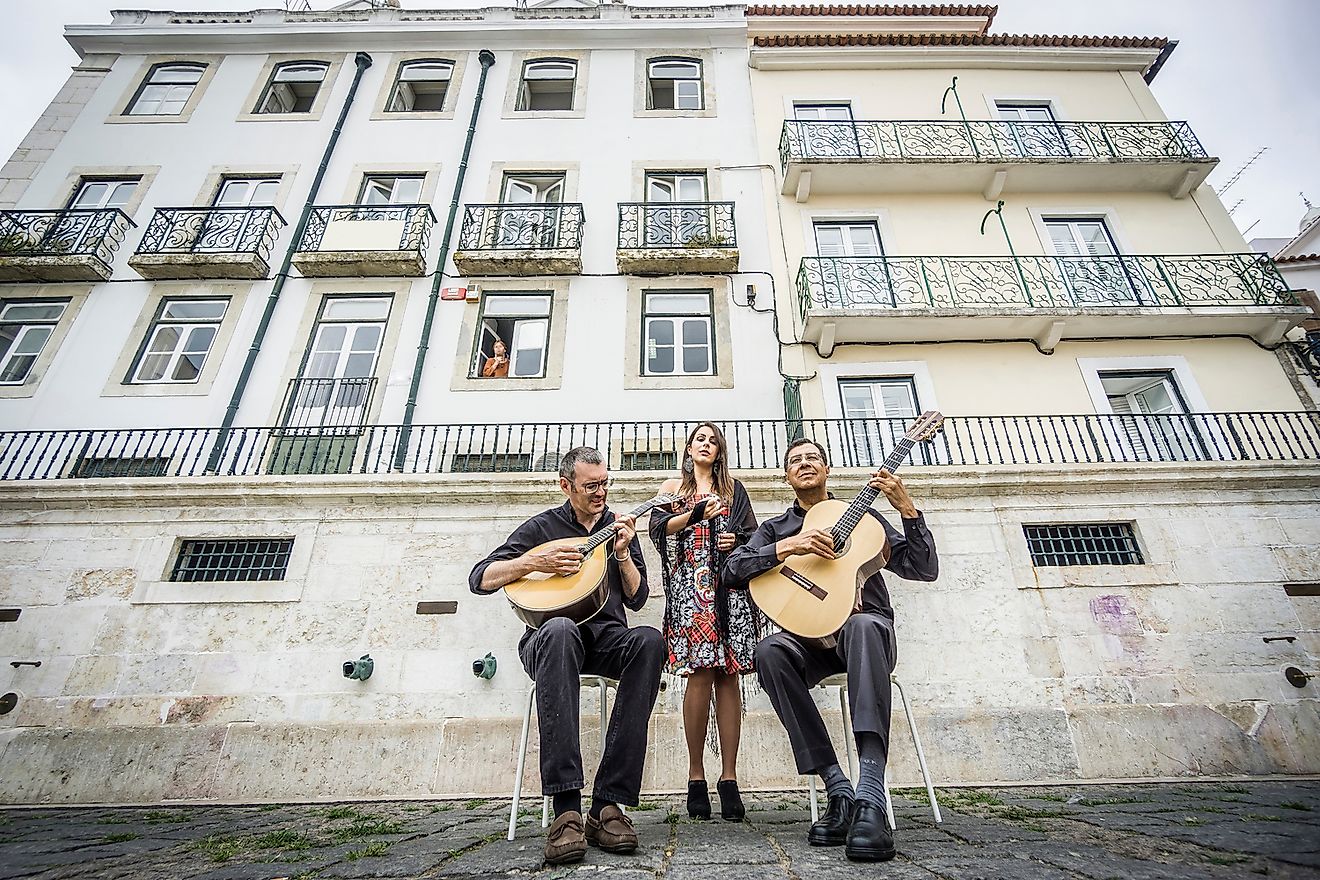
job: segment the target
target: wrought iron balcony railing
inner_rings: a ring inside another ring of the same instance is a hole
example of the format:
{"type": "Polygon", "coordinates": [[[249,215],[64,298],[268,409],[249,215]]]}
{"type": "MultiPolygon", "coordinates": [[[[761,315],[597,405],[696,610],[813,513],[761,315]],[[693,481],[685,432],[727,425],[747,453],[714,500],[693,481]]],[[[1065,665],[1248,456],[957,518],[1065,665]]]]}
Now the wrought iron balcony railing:
{"type": "Polygon", "coordinates": [[[668,202],[664,203],[619,203],[618,249],[699,248],[736,248],[736,236],[733,202],[668,202]]]}
{"type": "Polygon", "coordinates": [[[291,379],[283,402],[280,429],[283,434],[296,433],[321,434],[339,432],[359,433],[365,425],[377,383],[375,377],[355,378],[304,378],[291,379]]]}
{"type": "Polygon", "coordinates": [[[248,207],[157,208],[138,246],[138,254],[251,254],[266,260],[285,221],[275,207],[248,207]]]}
{"type": "Polygon", "coordinates": [[[136,225],[125,213],[116,208],[100,209],[75,209],[55,211],[0,211],[0,258],[29,256],[34,257],[82,256],[95,257],[108,273],[116,251],[128,230],[136,225]]]}
{"type": "MultiPolygon", "coordinates": [[[[338,474],[545,471],[549,479],[563,453],[577,446],[594,446],[607,455],[611,469],[671,468],[694,422],[636,422],[438,425],[341,427],[312,425],[304,427],[198,428],[0,432],[0,480],[39,480],[84,477],[135,477],[252,476],[317,473],[338,474]],[[402,457],[396,453],[403,437],[407,445],[402,457]]],[[[942,433],[913,450],[912,465],[967,467],[1152,463],[1320,461],[1320,413],[1298,412],[1228,412],[1156,415],[1043,415],[946,417],[942,433]]],[[[789,440],[805,435],[823,443],[836,467],[872,467],[881,463],[908,426],[904,419],[800,419],[722,421],[732,468],[780,470],[789,440]]]]}
{"type": "Polygon", "coordinates": [[[1296,299],[1270,257],[1253,253],[1201,255],[1121,255],[1101,257],[1044,256],[992,257],[807,257],[802,260],[797,278],[800,311],[804,317],[809,309],[932,308],[957,309],[1015,308],[1068,309],[1087,307],[1143,308],[1296,305],[1296,299]]]}
{"type": "Polygon", "coordinates": [[[426,250],[435,217],[429,206],[420,204],[395,205],[347,205],[314,207],[310,213],[307,225],[298,247],[299,252],[363,251],[382,250],[421,252],[426,250]],[[367,221],[375,221],[370,228],[367,221]]]}
{"type": "Polygon", "coordinates": [[[1320,384],[1320,335],[1308,335],[1304,340],[1286,340],[1283,344],[1299,368],[1308,375],[1315,383],[1320,384]]]}
{"type": "Polygon", "coordinates": [[[470,204],[465,206],[464,219],[459,242],[459,250],[526,250],[581,249],[583,219],[583,205],[575,203],[550,203],[524,204],[506,203],[502,204],[470,204]]]}
{"type": "Polygon", "coordinates": [[[888,162],[1176,162],[1206,161],[1210,158],[1186,122],[1097,122],[970,120],[869,120],[847,121],[785,120],[780,143],[781,166],[786,168],[790,162],[837,161],[888,162]]]}

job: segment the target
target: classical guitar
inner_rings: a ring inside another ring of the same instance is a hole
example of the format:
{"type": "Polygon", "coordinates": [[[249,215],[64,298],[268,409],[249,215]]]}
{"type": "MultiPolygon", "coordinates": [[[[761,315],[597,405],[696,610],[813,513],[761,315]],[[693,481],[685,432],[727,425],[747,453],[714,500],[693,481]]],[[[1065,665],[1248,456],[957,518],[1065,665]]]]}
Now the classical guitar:
{"type": "MultiPolygon", "coordinates": [[[[865,514],[881,492],[868,486],[850,503],[831,499],[814,504],[807,512],[801,530],[817,529],[831,532],[837,555],[832,561],[816,555],[794,555],[775,568],[751,580],[749,585],[753,600],[768,617],[785,630],[802,637],[829,641],[857,608],[863,583],[886,564],[892,552],[882,523],[865,514]]],[[[944,422],[941,414],[930,410],[920,416],[881,465],[892,473],[902,465],[915,443],[929,439],[944,422]]]]}
{"type": "MultiPolygon", "coordinates": [[[[516,614],[531,627],[536,628],[553,618],[567,617],[580,624],[589,620],[603,608],[608,598],[608,580],[606,576],[611,544],[617,530],[612,527],[600,530],[586,539],[573,537],[546,542],[528,552],[535,552],[557,547],[571,547],[583,555],[582,567],[573,575],[565,575],[535,572],[504,586],[505,593],[516,614]]],[[[679,495],[659,495],[630,511],[627,516],[639,517],[653,508],[679,501],[679,495]]]]}

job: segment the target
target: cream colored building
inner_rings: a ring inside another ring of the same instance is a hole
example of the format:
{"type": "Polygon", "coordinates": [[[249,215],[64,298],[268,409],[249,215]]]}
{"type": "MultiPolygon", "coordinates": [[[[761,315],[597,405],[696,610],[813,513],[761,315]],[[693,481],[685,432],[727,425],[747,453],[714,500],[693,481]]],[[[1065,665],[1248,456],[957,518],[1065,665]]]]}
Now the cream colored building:
{"type": "MultiPolygon", "coordinates": [[[[805,432],[826,443],[843,496],[887,455],[916,411],[943,410],[945,432],[915,450],[905,475],[936,534],[943,573],[933,585],[891,580],[904,680],[937,784],[1320,773],[1315,673],[1320,642],[1320,420],[1270,349],[1305,318],[1269,259],[1250,254],[1205,180],[1216,160],[1186,124],[1166,120],[1148,85],[1173,48],[1161,38],[995,37],[992,7],[658,7],[566,2],[527,9],[354,8],[322,13],[117,13],[112,23],[70,29],[85,59],[0,178],[1,216],[107,217],[108,250],[1,253],[0,301],[38,352],[4,349],[0,381],[0,709],[0,802],[116,802],[496,795],[510,791],[529,684],[513,649],[523,627],[498,598],[469,594],[468,570],[524,518],[561,500],[550,474],[558,451],[584,441],[610,451],[616,509],[646,500],[672,468],[686,419],[720,417],[759,517],[775,516],[791,501],[778,465],[788,440],[805,432]],[[227,301],[211,346],[195,382],[141,382],[143,357],[174,301],[227,301]],[[159,233],[184,217],[208,217],[227,178],[278,178],[267,205],[220,211],[265,219],[268,235],[231,254],[159,233]],[[486,320],[541,321],[537,376],[478,377],[486,320]],[[364,375],[305,373],[328,325],[370,326],[377,356],[364,375]],[[505,248],[498,217],[535,218],[575,206],[567,243],[542,231],[505,248]],[[231,432],[220,427],[264,314],[270,320],[231,432]],[[88,191],[100,208],[59,209],[85,185],[133,178],[136,192],[88,191]],[[323,182],[315,173],[338,114],[357,94],[323,182]],[[394,202],[378,216],[351,202],[382,178],[394,202]],[[286,408],[305,399],[311,407],[354,419],[289,423],[286,408]],[[691,371],[662,334],[693,323],[691,371]],[[482,311],[526,293],[539,294],[537,314],[482,311]],[[449,199],[461,202],[449,251],[439,245],[449,199]],[[347,680],[341,664],[371,654],[371,679],[347,680]],[[476,126],[465,185],[457,185],[468,125],[476,126]],[[200,559],[234,570],[234,578],[196,576],[200,559]],[[325,227],[295,235],[302,204],[325,227]],[[474,677],[471,664],[491,653],[495,676],[474,677]],[[397,237],[404,214],[431,231],[397,237]],[[400,432],[413,390],[419,393],[412,431],[400,432]],[[295,269],[273,295],[281,253],[295,269]]],[[[749,692],[740,766],[744,788],[804,787],[768,701],[749,692]]],[[[654,715],[645,789],[682,790],[681,691],[672,680],[654,715]]],[[[893,734],[895,784],[919,780],[900,715],[893,734]]],[[[659,563],[648,546],[654,597],[635,622],[660,624],[659,563]]],[[[584,754],[595,753],[594,694],[584,696],[584,754]]],[[[536,793],[534,743],[526,791],[536,793]]]]}

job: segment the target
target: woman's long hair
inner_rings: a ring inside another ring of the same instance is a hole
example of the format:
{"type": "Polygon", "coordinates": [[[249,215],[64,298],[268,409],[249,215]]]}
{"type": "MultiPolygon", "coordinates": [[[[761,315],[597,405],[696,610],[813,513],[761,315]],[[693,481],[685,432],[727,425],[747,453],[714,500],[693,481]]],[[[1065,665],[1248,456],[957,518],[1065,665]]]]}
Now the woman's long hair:
{"type": "Polygon", "coordinates": [[[695,434],[703,428],[709,429],[718,448],[718,453],[712,465],[712,489],[727,504],[732,501],[734,492],[734,483],[727,466],[727,442],[721,430],[714,423],[705,422],[695,426],[688,436],[682,455],[681,468],[682,477],[679,494],[686,497],[694,496],[697,491],[694,465],[689,452],[695,434]]]}

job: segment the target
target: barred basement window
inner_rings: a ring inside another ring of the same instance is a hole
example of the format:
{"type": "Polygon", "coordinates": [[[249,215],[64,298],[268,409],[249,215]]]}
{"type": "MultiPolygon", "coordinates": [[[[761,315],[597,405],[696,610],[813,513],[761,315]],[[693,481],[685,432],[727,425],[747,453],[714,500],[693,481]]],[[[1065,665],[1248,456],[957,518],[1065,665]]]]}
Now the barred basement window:
{"type": "Polygon", "coordinates": [[[1095,565],[1138,565],[1144,563],[1132,525],[1128,523],[1095,523],[1091,524],[1023,525],[1033,565],[1038,566],[1095,565]]]}
{"type": "Polygon", "coordinates": [[[169,580],[173,582],[263,581],[281,580],[285,578],[294,538],[262,538],[251,539],[184,540],[169,580]]]}
{"type": "Polygon", "coordinates": [[[459,473],[532,472],[532,455],[521,453],[466,453],[453,455],[450,471],[459,473]]]}
{"type": "Polygon", "coordinates": [[[166,476],[170,459],[166,455],[157,457],[84,457],[77,462],[69,475],[73,478],[147,477],[166,476]]]}

